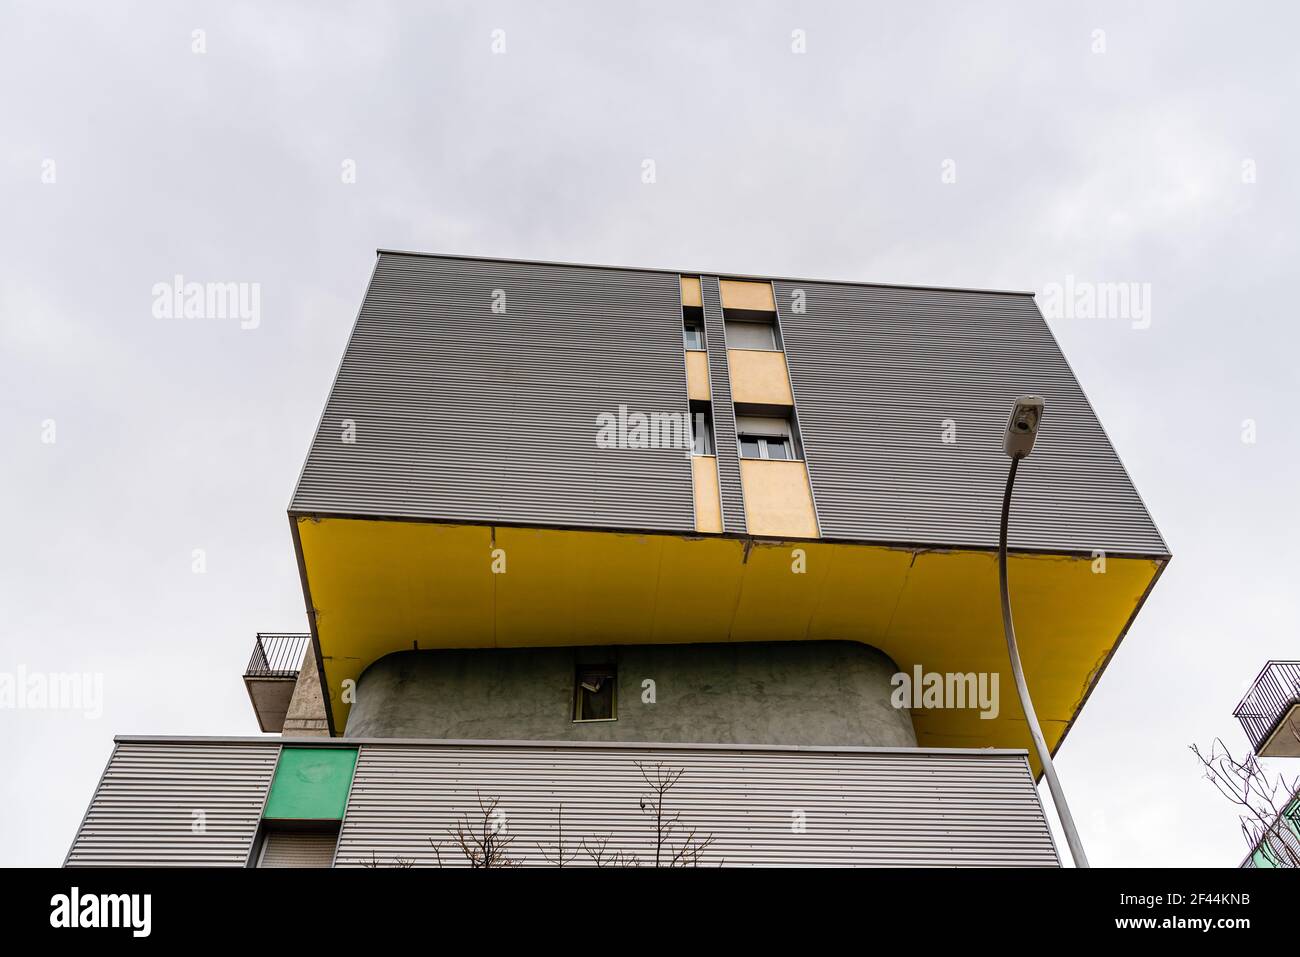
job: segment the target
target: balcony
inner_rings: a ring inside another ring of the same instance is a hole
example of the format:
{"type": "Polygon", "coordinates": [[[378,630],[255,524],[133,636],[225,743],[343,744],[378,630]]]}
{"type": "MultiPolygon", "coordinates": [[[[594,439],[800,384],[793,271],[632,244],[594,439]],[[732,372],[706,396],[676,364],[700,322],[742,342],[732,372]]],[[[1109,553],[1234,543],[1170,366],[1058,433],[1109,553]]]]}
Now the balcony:
{"type": "Polygon", "coordinates": [[[244,681],[262,732],[281,733],[310,640],[310,634],[258,633],[244,676],[244,681]]]}
{"type": "Polygon", "coordinates": [[[1250,689],[1234,711],[1256,754],[1262,757],[1300,757],[1300,661],[1270,661],[1263,669],[1250,689]]]}

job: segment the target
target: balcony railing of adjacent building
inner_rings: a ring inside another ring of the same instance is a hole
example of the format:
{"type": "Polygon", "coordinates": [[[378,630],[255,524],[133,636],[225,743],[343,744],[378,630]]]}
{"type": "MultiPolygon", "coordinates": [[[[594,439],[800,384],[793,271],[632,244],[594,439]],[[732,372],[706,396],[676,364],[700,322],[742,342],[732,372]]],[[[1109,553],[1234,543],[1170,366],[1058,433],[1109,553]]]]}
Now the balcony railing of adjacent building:
{"type": "Polygon", "coordinates": [[[1290,711],[1300,703],[1300,661],[1270,661],[1265,666],[1234,712],[1256,752],[1260,752],[1261,745],[1268,741],[1290,711]]]}
{"type": "Polygon", "coordinates": [[[307,634],[258,633],[244,676],[244,682],[262,732],[280,733],[284,726],[311,637],[307,634]]]}
{"type": "Polygon", "coordinates": [[[258,633],[244,678],[287,678],[294,679],[298,676],[310,638],[310,634],[258,633]]]}

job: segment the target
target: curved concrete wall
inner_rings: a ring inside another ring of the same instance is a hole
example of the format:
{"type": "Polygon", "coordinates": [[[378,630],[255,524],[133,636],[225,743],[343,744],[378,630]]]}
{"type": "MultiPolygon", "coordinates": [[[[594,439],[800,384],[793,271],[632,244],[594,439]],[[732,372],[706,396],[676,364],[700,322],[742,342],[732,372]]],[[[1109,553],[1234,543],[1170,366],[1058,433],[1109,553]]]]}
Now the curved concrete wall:
{"type": "Polygon", "coordinates": [[[890,679],[897,667],[881,651],[855,642],[801,642],[625,646],[609,648],[566,648],[411,651],[389,655],[372,664],[361,676],[345,732],[349,737],[550,740],[916,747],[910,712],[892,707],[890,679]],[[572,722],[575,669],[580,664],[612,664],[618,668],[618,720],[581,723],[572,722]],[[644,702],[646,680],[654,681],[655,703],[644,702]]]}

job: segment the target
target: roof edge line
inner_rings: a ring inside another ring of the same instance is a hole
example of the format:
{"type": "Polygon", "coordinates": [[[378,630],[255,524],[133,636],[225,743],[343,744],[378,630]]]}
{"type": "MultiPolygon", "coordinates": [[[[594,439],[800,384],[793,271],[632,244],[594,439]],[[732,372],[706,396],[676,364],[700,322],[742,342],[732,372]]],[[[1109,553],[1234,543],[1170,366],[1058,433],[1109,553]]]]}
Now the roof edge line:
{"type": "Polygon", "coordinates": [[[375,256],[387,255],[526,265],[613,270],[628,272],[698,276],[703,275],[715,276],[721,279],[732,279],[779,282],[796,282],[867,287],[887,289],[907,289],[942,292],[974,293],[1034,297],[1036,292],[1029,290],[1018,290],[907,283],[896,283],[739,273],[726,271],[617,265],[601,263],[590,263],[423,251],[378,247],[375,256]]]}
{"type": "MultiPolygon", "coordinates": [[[[506,528],[527,530],[586,533],[631,536],[665,536],[685,539],[751,541],[758,545],[780,545],[785,543],[843,545],[881,548],[911,552],[971,552],[997,554],[997,544],[983,545],[901,541],[877,539],[851,539],[836,537],[801,538],[796,536],[777,536],[746,533],[703,533],[692,530],[682,530],[497,521],[346,512],[291,506],[287,513],[291,520],[306,519],[310,521],[334,520],[405,523],[455,527],[506,528]]],[[[1076,558],[1094,560],[1093,550],[1081,548],[1026,548],[1013,546],[1008,550],[1011,555],[1076,558]]],[[[1108,557],[1167,562],[1172,559],[1172,553],[1110,548],[1105,550],[1108,557]]]]}
{"type": "Polygon", "coordinates": [[[969,756],[1028,756],[1027,749],[974,747],[970,748],[752,744],[683,742],[651,742],[521,739],[443,739],[435,738],[317,737],[170,735],[122,734],[114,736],[114,743],[210,743],[255,744],[271,746],[313,746],[331,748],[366,746],[524,747],[542,749],[641,749],[654,748],[711,751],[743,751],[894,754],[953,754],[969,756]]]}

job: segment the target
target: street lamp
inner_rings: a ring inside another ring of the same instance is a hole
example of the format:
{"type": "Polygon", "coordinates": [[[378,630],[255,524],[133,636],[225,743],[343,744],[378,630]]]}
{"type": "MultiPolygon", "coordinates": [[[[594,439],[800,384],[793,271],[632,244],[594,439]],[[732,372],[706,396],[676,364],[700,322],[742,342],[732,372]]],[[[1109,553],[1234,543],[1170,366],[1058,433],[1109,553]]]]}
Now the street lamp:
{"type": "Polygon", "coordinates": [[[1022,709],[1026,717],[1032,740],[1050,790],[1075,866],[1086,869],[1089,865],[1034,710],[1023,672],[1013,625],[1008,586],[1007,565],[1007,545],[1009,514],[1013,488],[1020,460],[1028,456],[1032,450],[1044,408],[1043,398],[1036,396],[1021,396],[1013,406],[1004,437],[1004,450],[1011,459],[1001,513],[998,559],[1002,616],[1009,658],[1022,709]]]}

